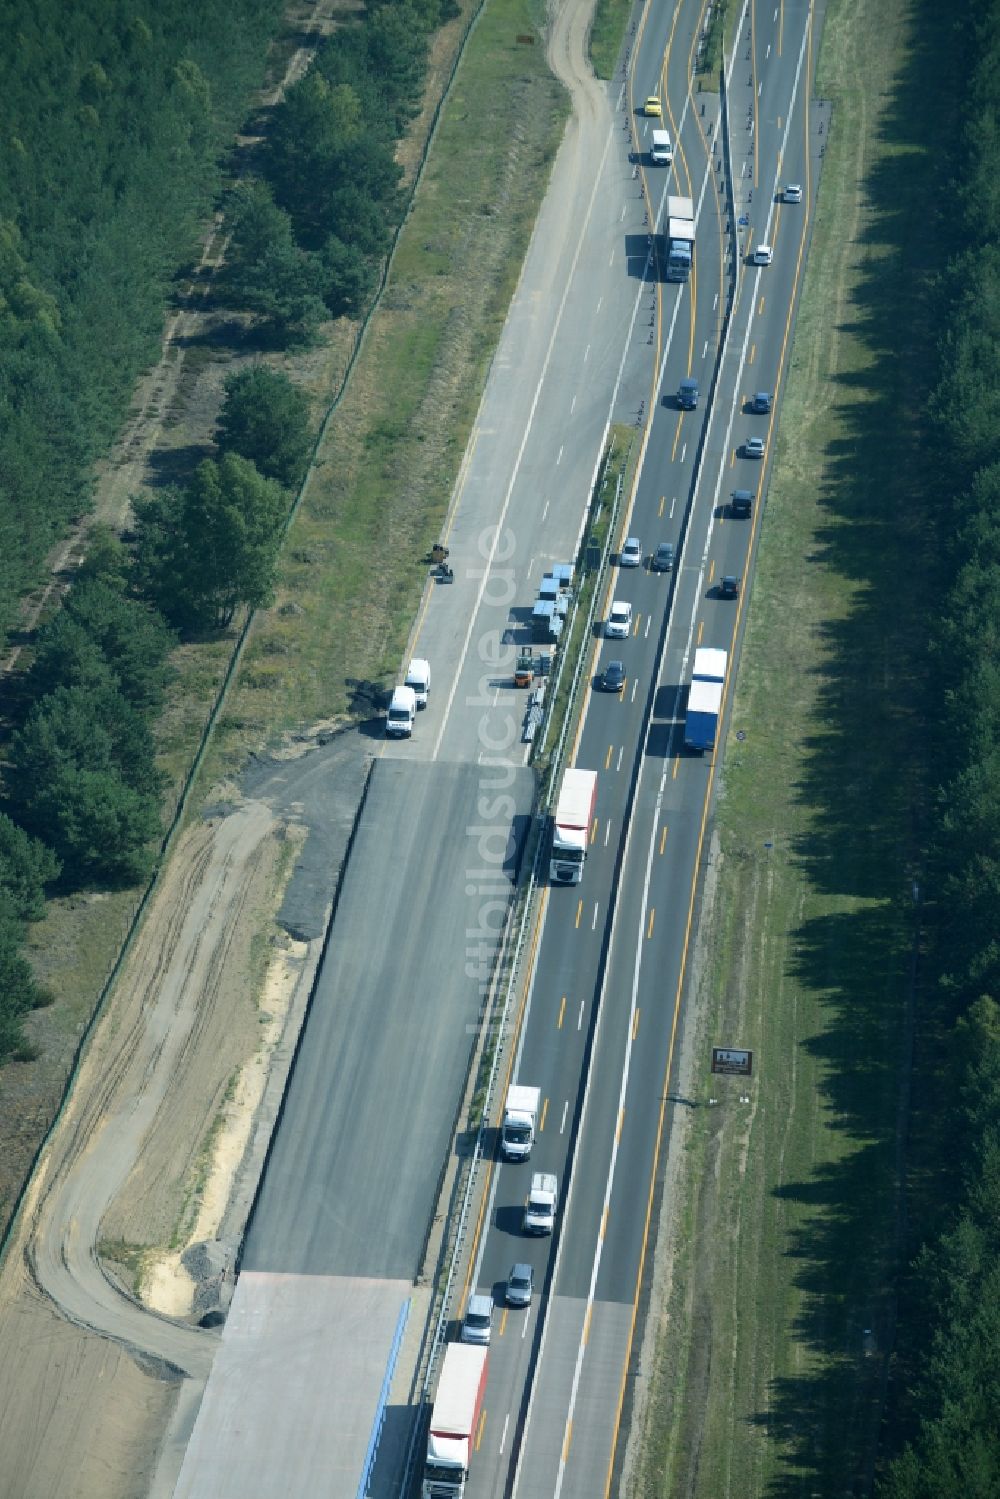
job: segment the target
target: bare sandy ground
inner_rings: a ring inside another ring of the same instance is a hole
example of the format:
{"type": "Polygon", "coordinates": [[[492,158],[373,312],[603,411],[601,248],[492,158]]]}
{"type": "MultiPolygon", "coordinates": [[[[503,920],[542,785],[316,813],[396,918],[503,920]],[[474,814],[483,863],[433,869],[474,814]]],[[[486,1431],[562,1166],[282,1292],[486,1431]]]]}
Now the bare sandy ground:
{"type": "Polygon", "coordinates": [[[251,913],[273,908],[278,850],[273,816],[263,804],[251,802],[215,825],[198,824],[181,839],[80,1070],[75,1087],[39,1170],[0,1278],[0,1492],[20,1495],[144,1493],[145,1464],[136,1458],[166,1416],[180,1371],[202,1378],[211,1364],[215,1334],[153,1316],[107,1278],[96,1249],[110,1235],[140,1246],[167,1240],[181,1215],[192,1164],[216,1120],[230,1078],[260,1047],[260,1029],[251,977],[251,913]],[[100,1475],[95,1488],[86,1475],[100,1475]]]}

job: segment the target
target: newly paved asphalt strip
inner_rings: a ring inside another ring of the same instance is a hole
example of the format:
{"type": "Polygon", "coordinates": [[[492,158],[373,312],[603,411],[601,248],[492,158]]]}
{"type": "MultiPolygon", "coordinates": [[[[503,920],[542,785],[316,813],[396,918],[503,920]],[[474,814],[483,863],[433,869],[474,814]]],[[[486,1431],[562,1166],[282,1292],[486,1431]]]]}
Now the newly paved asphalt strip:
{"type": "Polygon", "coordinates": [[[518,865],[532,794],[532,773],[517,771],[508,790],[514,811],[490,826],[482,820],[482,768],[391,759],[376,764],[344,877],[343,889],[245,1245],[237,1288],[177,1489],[179,1499],[271,1499],[280,1493],[354,1499],[397,1317],[417,1274],[481,1016],[480,947],[488,951],[518,865]],[[492,859],[489,902],[483,896],[483,859],[492,859]]]}
{"type": "MultiPolygon", "coordinates": [[[[395,758],[376,764],[338,909],[288,1089],[286,1101],[244,1248],[241,1270],[304,1274],[411,1277],[416,1273],[475,1039],[481,1003],[478,979],[468,974],[460,934],[479,929],[481,898],[466,893],[467,871],[480,865],[478,800],[482,774],[477,766],[407,764],[395,758]]],[[[508,817],[495,846],[506,862],[496,864],[497,884],[508,884],[519,856],[508,817]]],[[[510,792],[525,815],[531,806],[532,774],[521,770],[510,792]]]]}

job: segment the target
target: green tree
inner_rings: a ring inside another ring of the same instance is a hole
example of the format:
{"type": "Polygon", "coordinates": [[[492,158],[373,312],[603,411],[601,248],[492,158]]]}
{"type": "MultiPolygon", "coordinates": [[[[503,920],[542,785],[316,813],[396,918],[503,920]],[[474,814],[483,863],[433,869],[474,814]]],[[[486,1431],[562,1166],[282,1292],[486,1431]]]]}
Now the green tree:
{"type": "Polygon", "coordinates": [[[19,918],[26,920],[38,920],[44,913],[45,887],[57,879],[61,868],[59,859],[46,845],[26,833],[4,814],[0,812],[0,890],[11,902],[19,918]]]}
{"type": "Polygon", "coordinates": [[[342,181],[344,147],[363,137],[363,118],[357,94],[348,83],[332,85],[314,68],[289,90],[274,115],[267,148],[268,174],[277,202],[291,214],[299,243],[310,249],[323,242],[327,225],[329,196],[342,181]]]}
{"type": "Polygon", "coordinates": [[[372,291],[376,276],[376,266],[358,249],[331,234],[318,255],[321,294],[329,314],[334,317],[344,316],[355,317],[361,313],[372,291]]]}
{"type": "Polygon", "coordinates": [[[231,452],[251,461],[262,475],[276,480],[288,488],[297,488],[305,472],[312,444],[308,401],[305,395],[285,374],[258,365],[229,377],[225,383],[226,398],[219,422],[219,443],[224,452],[231,452]]]}
{"type": "Polygon", "coordinates": [[[139,569],[156,605],[180,629],[189,633],[200,629],[228,627],[239,607],[263,608],[272,597],[287,502],[279,484],[261,476],[251,462],[231,452],[218,461],[204,460],[186,492],[166,492],[136,505],[139,569]]]}
{"type": "Polygon", "coordinates": [[[31,1010],[47,1002],[48,996],[35,980],[28,964],[20,952],[23,940],[23,927],[14,901],[6,891],[0,889],[0,1059],[12,1056],[26,1059],[33,1055],[33,1049],[26,1044],[22,1023],[24,1016],[31,1010]]]}
{"type": "MultiPolygon", "coordinates": [[[[380,258],[387,252],[390,232],[390,221],[385,202],[377,200],[353,183],[348,183],[331,194],[329,205],[330,233],[362,256],[372,259],[380,258]]],[[[394,185],[386,182],[386,191],[394,193],[394,185]]]]}
{"type": "Polygon", "coordinates": [[[134,882],[147,876],[154,858],[153,840],[162,832],[157,798],[127,785],[113,768],[95,769],[64,763],[31,798],[30,816],[58,850],[67,873],[80,881],[134,882]]]}
{"type": "Polygon", "coordinates": [[[62,861],[64,878],[75,881],[136,879],[146,872],[152,858],[150,844],[160,830],[157,794],[162,784],[154,763],[154,750],[147,724],[110,681],[78,687],[62,687],[39,701],[11,742],[8,781],[12,806],[23,826],[45,842],[62,861]]]}
{"type": "Polygon", "coordinates": [[[84,683],[98,684],[110,673],[110,680],[135,707],[148,712],[160,707],[168,675],[166,656],[174,638],[162,617],[143,602],[125,595],[119,585],[99,579],[84,579],[69,592],[62,611],[39,632],[37,652],[30,675],[30,685],[37,696],[48,694],[58,687],[84,683]]]}
{"type": "Polygon", "coordinates": [[[124,592],[129,578],[130,555],[125,545],[110,527],[102,523],[96,523],[91,528],[88,539],[87,552],[77,571],[77,580],[100,580],[124,592]]]}
{"type": "Polygon", "coordinates": [[[233,300],[263,318],[278,339],[293,345],[309,343],[327,314],[321,295],[322,271],[313,256],[296,246],[288,213],[277,207],[266,184],[256,183],[235,195],[227,277],[227,284],[233,300]]]}
{"type": "Polygon", "coordinates": [[[81,685],[60,687],[35,703],[23,727],[11,738],[8,782],[13,806],[26,814],[18,820],[57,847],[44,826],[38,826],[33,811],[44,784],[66,766],[97,770],[111,769],[133,789],[153,794],[163,784],[155,765],[155,750],[149,727],[141,715],[118,690],[112,678],[106,678],[81,685]]]}

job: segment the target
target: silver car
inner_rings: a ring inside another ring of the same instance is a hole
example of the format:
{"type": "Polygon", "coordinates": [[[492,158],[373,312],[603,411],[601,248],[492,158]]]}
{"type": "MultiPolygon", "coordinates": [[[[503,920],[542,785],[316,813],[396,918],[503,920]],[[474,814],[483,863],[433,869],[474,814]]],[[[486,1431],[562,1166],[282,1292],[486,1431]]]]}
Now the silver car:
{"type": "Polygon", "coordinates": [[[533,1270],[530,1264],[524,1263],[517,1263],[512,1266],[506,1285],[506,1301],[510,1306],[525,1307],[530,1304],[533,1290],[533,1270]]]}
{"type": "Polygon", "coordinates": [[[620,567],[625,568],[639,567],[642,562],[642,549],[640,539],[631,536],[625,542],[620,553],[619,562],[620,567]]]}
{"type": "Polygon", "coordinates": [[[493,1301],[490,1295],[476,1294],[469,1297],[460,1337],[461,1342],[482,1345],[488,1345],[491,1338],[493,1301]]]}

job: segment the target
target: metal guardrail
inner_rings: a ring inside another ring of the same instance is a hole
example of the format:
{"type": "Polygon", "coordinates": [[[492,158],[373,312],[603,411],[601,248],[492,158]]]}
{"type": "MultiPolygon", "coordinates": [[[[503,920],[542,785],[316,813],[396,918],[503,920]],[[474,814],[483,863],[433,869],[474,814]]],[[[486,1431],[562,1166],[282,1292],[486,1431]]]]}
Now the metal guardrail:
{"type": "MultiPolygon", "coordinates": [[[[462,1198],[447,1276],[441,1294],[440,1307],[429,1345],[429,1350],[421,1394],[424,1405],[428,1403],[445,1337],[445,1329],[449,1318],[455,1279],[467,1233],[471,1210],[479,1180],[480,1168],[485,1158],[483,1147],[503,1051],[498,1047],[494,1053],[469,1172],[462,1198]]],[[[509,965],[503,1004],[496,1022],[497,1033],[502,1036],[507,1029],[511,1003],[517,989],[517,978],[529,929],[534,895],[537,888],[542,845],[539,841],[529,878],[512,952],[507,959],[508,932],[495,961],[499,971],[507,960],[509,965]]],[[[400,1494],[408,1494],[412,1483],[415,1447],[424,1430],[424,1421],[414,1421],[405,1463],[400,1494]]]]}
{"type": "MultiPolygon", "coordinates": [[[[563,760],[567,732],[573,719],[573,709],[577,699],[585,654],[582,647],[577,654],[573,677],[567,698],[565,717],[560,735],[552,755],[546,801],[546,807],[550,804],[554,785],[563,760]]],[[[624,471],[618,477],[614,499],[611,505],[611,517],[600,562],[598,566],[586,622],[585,641],[591,638],[602,581],[606,572],[623,490],[625,476],[624,471]]],[[[558,700],[559,688],[567,659],[563,652],[559,658],[550,698],[552,704],[558,700]]],[[[567,637],[571,639],[579,607],[575,604],[567,626],[567,637]]],[[[614,450],[613,444],[608,453],[606,463],[610,463],[614,450]]]]}

